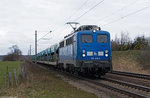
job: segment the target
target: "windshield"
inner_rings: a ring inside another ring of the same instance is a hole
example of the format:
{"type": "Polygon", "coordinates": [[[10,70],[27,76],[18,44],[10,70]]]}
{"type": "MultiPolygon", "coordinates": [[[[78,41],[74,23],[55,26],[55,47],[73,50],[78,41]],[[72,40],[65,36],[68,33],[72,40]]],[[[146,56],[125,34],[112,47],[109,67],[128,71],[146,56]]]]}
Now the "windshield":
{"type": "Polygon", "coordinates": [[[107,43],[108,41],[108,35],[102,34],[104,35],[97,35],[97,42],[102,43],[107,43]]]}
{"type": "Polygon", "coordinates": [[[85,35],[81,35],[81,39],[83,43],[92,43],[93,41],[93,36],[89,34],[83,34],[85,35]]]}

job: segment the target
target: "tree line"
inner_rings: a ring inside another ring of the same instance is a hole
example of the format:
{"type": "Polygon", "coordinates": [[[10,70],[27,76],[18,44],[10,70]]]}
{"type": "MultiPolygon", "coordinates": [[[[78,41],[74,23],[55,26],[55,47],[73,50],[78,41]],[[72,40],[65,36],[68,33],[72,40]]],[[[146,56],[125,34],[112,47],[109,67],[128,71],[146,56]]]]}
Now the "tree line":
{"type": "Polygon", "coordinates": [[[4,56],[2,60],[5,61],[17,61],[22,59],[22,53],[20,49],[19,49],[17,45],[14,45],[8,49],[10,49],[10,52],[6,55],[4,56]]]}
{"type": "Polygon", "coordinates": [[[121,32],[121,36],[119,39],[116,35],[115,40],[113,40],[111,41],[111,45],[112,51],[119,51],[134,50],[139,50],[148,48],[149,46],[148,40],[143,36],[139,36],[137,37],[132,41],[130,37],[129,38],[129,33],[127,33],[121,32]]]}

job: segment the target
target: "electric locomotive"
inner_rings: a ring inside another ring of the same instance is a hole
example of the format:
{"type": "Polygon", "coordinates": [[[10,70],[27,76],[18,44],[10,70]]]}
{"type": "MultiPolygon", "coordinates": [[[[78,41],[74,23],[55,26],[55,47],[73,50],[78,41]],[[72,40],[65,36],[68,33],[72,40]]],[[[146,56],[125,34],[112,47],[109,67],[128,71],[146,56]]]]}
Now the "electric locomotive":
{"type": "Polygon", "coordinates": [[[85,26],[81,26],[71,34],[65,37],[59,44],[59,48],[58,67],[62,69],[64,69],[70,72],[75,72],[89,74],[99,75],[99,76],[103,75],[109,71],[113,70],[112,69],[112,62],[110,37],[110,33],[106,31],[102,31],[100,28],[100,27],[93,25],[83,25],[85,26]]]}
{"type": "MultiPolygon", "coordinates": [[[[111,50],[110,33],[106,31],[102,31],[99,26],[93,25],[82,25],[84,26],[80,26],[78,29],[74,29],[74,31],[70,34],[64,37],[64,38],[61,42],[50,47],[37,54],[37,62],[40,63],[49,64],[54,66],[62,70],[64,70],[72,73],[85,74],[89,74],[101,76],[101,75],[105,75],[107,72],[112,70],[112,61],[111,50]]],[[[33,56],[33,61],[35,60],[35,56],[33,56]]]]}

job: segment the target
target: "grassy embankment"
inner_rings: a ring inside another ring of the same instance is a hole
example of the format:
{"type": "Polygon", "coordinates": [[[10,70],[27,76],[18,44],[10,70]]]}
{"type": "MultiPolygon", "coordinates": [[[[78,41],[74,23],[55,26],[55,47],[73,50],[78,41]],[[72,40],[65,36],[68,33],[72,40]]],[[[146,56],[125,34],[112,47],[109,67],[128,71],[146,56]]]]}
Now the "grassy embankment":
{"type": "MultiPolygon", "coordinates": [[[[19,76],[19,71],[18,70],[20,66],[22,63],[23,62],[17,61],[12,61],[14,62],[8,61],[4,61],[6,62],[0,61],[0,87],[7,87],[8,83],[7,84],[8,80],[7,77],[8,79],[8,72],[11,72],[13,77],[13,69],[16,69],[16,75],[19,76]]],[[[12,82],[13,84],[13,80],[12,78],[12,82]]]]}
{"type": "Polygon", "coordinates": [[[24,65],[28,65],[27,68],[27,76],[26,80],[22,82],[19,86],[20,87],[14,88],[16,89],[11,89],[3,90],[3,93],[0,93],[0,96],[18,96],[18,98],[97,98],[97,96],[91,93],[88,93],[79,89],[75,87],[74,87],[66,82],[64,82],[61,78],[56,75],[56,73],[49,71],[51,70],[46,70],[37,66],[33,64],[27,63],[24,65]]]}
{"type": "Polygon", "coordinates": [[[116,70],[131,72],[139,73],[150,74],[150,51],[146,50],[148,51],[138,50],[132,50],[128,51],[113,51],[112,54],[113,61],[112,59],[113,65],[113,69],[116,70]]]}

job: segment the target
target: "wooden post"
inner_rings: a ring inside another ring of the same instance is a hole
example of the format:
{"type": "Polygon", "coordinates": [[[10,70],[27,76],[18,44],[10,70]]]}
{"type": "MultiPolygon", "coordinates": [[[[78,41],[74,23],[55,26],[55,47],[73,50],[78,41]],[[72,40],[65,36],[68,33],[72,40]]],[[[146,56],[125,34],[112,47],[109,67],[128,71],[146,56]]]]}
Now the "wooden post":
{"type": "Polygon", "coordinates": [[[12,83],[11,85],[11,72],[9,72],[8,83],[8,87],[11,87],[12,83]]]}
{"type": "Polygon", "coordinates": [[[14,77],[15,84],[17,87],[17,78],[16,73],[16,69],[13,69],[14,77]]]}
{"type": "Polygon", "coordinates": [[[26,68],[24,64],[24,75],[26,78],[26,68]]]}
{"type": "Polygon", "coordinates": [[[21,70],[22,70],[22,78],[25,79],[26,75],[25,66],[23,66],[21,70]]]}
{"type": "Polygon", "coordinates": [[[8,84],[9,79],[8,70],[8,65],[6,68],[6,87],[8,85],[9,88],[9,82],[8,84]]]}

